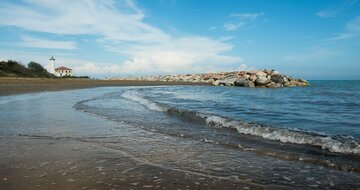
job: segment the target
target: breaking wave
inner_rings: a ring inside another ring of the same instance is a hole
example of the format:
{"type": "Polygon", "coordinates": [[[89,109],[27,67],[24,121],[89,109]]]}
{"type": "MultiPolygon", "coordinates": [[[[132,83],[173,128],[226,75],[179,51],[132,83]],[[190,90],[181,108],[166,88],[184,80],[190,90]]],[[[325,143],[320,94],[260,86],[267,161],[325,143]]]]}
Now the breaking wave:
{"type": "Polygon", "coordinates": [[[165,112],[171,114],[199,121],[205,123],[207,126],[215,128],[224,128],[233,129],[242,134],[250,135],[272,140],[279,141],[286,143],[301,144],[305,144],[320,147],[325,150],[332,152],[347,154],[353,154],[360,155],[360,142],[351,137],[341,136],[331,136],[300,130],[267,126],[255,123],[232,119],[216,115],[187,110],[179,109],[162,104],[148,99],[140,94],[136,91],[127,91],[121,95],[124,98],[138,103],[153,111],[165,112]]]}

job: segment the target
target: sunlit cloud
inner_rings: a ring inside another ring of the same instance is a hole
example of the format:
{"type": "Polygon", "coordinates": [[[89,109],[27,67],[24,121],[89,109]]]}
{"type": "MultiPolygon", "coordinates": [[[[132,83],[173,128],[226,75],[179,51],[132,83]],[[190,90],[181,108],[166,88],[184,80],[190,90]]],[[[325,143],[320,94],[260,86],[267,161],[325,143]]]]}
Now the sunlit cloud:
{"type": "MultiPolygon", "coordinates": [[[[117,72],[121,73],[156,72],[178,72],[182,69],[191,71],[191,68],[222,68],[227,64],[240,64],[243,59],[239,56],[230,56],[225,53],[233,49],[233,45],[224,42],[228,40],[213,39],[208,37],[188,34],[184,36],[174,36],[153,25],[148,24],[143,20],[146,16],[142,10],[137,6],[135,2],[130,0],[118,1],[111,1],[81,0],[77,1],[63,0],[55,0],[51,1],[39,0],[25,0],[20,4],[5,2],[0,2],[0,25],[5,25],[18,27],[26,30],[50,34],[79,36],[90,35],[95,37],[94,45],[101,47],[109,51],[114,52],[123,57],[126,61],[104,65],[104,64],[89,62],[83,63],[79,63],[74,67],[88,72],[98,71],[112,73],[117,72]]],[[[75,42],[59,40],[51,40],[43,38],[39,38],[23,37],[21,45],[26,47],[56,49],[76,49],[77,47],[75,42]]]]}

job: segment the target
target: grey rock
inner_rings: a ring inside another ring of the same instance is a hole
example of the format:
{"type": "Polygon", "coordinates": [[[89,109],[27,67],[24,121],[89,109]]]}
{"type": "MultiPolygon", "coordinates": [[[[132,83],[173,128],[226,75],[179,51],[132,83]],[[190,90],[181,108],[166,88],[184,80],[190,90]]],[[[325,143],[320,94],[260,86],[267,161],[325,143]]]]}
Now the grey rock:
{"type": "Polygon", "coordinates": [[[255,87],[255,84],[251,81],[247,79],[243,78],[239,78],[235,81],[234,85],[235,83],[235,86],[246,87],[255,87]]]}
{"type": "Polygon", "coordinates": [[[284,77],[280,75],[275,75],[271,76],[271,79],[273,82],[282,84],[285,83],[284,77]]]}
{"type": "Polygon", "coordinates": [[[229,79],[219,80],[219,84],[221,85],[228,86],[234,86],[234,84],[237,79],[238,78],[227,78],[229,79]]]}
{"type": "Polygon", "coordinates": [[[271,88],[277,88],[282,87],[284,86],[280,83],[270,82],[272,83],[267,84],[266,87],[271,88]]]}

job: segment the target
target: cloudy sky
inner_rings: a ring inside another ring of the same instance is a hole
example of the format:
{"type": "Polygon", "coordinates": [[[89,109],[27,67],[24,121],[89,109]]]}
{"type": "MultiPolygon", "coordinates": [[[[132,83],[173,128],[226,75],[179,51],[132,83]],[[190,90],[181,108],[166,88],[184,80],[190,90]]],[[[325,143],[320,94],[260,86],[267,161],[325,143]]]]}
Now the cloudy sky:
{"type": "Polygon", "coordinates": [[[187,73],[258,69],[277,69],[283,73],[308,79],[360,79],[360,0],[325,0],[279,1],[257,0],[212,0],[208,1],[198,0],[77,0],[1,0],[0,5],[0,60],[16,60],[26,64],[30,61],[38,62],[46,67],[51,56],[55,57],[57,66],[66,66],[74,69],[75,74],[95,77],[187,73]]]}

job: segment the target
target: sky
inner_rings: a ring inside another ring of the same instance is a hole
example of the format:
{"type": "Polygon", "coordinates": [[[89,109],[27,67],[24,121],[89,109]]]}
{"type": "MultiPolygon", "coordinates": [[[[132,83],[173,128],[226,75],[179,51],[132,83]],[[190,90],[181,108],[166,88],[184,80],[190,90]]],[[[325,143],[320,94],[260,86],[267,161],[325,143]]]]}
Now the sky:
{"type": "Polygon", "coordinates": [[[50,57],[54,55],[56,67],[65,66],[73,69],[74,75],[88,75],[96,78],[134,76],[142,76],[166,74],[201,73],[239,70],[274,69],[291,76],[309,79],[360,79],[360,0],[234,0],[106,0],[102,1],[94,0],[0,0],[0,60],[16,60],[26,65],[31,61],[38,62],[48,69],[50,57]]]}

